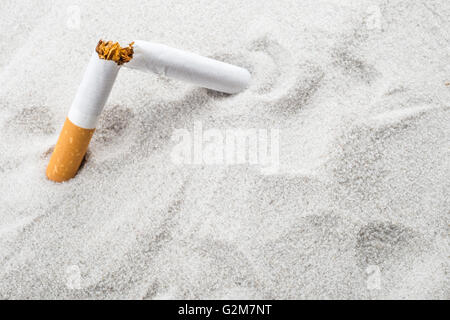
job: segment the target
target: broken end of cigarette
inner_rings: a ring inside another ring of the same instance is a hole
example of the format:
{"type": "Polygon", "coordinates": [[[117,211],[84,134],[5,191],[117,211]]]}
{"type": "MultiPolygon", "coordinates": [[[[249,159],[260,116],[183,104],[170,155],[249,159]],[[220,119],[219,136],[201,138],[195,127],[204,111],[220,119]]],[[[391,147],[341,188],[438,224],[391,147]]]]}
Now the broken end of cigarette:
{"type": "Polygon", "coordinates": [[[99,58],[106,60],[110,60],[115,62],[119,65],[129,62],[133,57],[134,52],[133,47],[134,42],[132,42],[126,47],[121,47],[118,42],[108,41],[99,40],[99,41],[96,47],[96,51],[98,54],[99,58]]]}

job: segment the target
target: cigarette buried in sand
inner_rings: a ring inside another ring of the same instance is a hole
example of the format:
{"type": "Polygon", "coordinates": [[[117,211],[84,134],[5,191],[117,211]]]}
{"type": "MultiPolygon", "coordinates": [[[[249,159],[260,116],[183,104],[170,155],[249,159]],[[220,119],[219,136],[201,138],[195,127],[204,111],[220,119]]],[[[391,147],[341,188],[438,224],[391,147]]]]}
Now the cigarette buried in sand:
{"type": "Polygon", "coordinates": [[[119,65],[113,61],[100,59],[97,53],[94,53],[91,58],[68,114],[47,168],[46,174],[49,179],[58,182],[65,181],[75,176],[84,157],[96,126],[97,121],[111,90],[119,70],[119,65]]]}
{"type": "Polygon", "coordinates": [[[250,73],[245,69],[191,53],[162,45],[139,40],[122,49],[118,43],[100,41],[90,60],[67,117],[46,170],[46,174],[49,179],[56,182],[62,182],[73,178],[78,171],[96,127],[98,119],[109,95],[121,65],[134,69],[151,72],[186,81],[207,88],[231,94],[240,92],[248,86],[250,81],[250,73]]]}

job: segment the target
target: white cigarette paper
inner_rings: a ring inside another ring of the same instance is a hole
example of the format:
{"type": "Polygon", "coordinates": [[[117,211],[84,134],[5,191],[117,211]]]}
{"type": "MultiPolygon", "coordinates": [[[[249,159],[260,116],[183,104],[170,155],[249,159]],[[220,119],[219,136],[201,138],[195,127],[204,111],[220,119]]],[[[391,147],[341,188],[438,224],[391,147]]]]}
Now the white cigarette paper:
{"type": "Polygon", "coordinates": [[[107,100],[116,78],[120,67],[117,63],[113,61],[100,59],[97,53],[94,52],[90,60],[69,112],[68,117],[73,124],[85,129],[91,129],[95,128],[98,119],[107,100]]]}
{"type": "Polygon", "coordinates": [[[123,66],[144,71],[151,72],[173,78],[182,80],[207,88],[222,92],[233,94],[241,91],[248,87],[251,78],[250,74],[246,69],[205,57],[189,52],[169,47],[165,45],[139,40],[135,40],[133,47],[133,58],[123,66]]]}

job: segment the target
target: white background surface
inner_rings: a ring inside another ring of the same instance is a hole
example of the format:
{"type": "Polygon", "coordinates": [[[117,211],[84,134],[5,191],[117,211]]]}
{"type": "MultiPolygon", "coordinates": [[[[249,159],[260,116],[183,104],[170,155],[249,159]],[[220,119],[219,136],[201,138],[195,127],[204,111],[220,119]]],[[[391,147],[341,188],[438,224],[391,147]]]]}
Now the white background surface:
{"type": "Polygon", "coordinates": [[[300,298],[449,298],[448,271],[448,226],[450,177],[449,158],[450,123],[449,102],[450,93],[449,34],[449,1],[115,1],[2,1],[0,15],[0,218],[0,298],[300,298]],[[145,39],[181,48],[248,68],[254,77],[250,89],[236,96],[224,96],[180,82],[130,70],[121,70],[90,146],[88,160],[74,180],[58,185],[45,179],[45,167],[93,49],[99,38],[117,40],[125,45],[134,39],[145,39]],[[171,134],[176,127],[191,130],[194,121],[201,121],[205,128],[280,128],[280,173],[266,176],[248,165],[226,167],[176,166],[170,162],[171,134]]]}

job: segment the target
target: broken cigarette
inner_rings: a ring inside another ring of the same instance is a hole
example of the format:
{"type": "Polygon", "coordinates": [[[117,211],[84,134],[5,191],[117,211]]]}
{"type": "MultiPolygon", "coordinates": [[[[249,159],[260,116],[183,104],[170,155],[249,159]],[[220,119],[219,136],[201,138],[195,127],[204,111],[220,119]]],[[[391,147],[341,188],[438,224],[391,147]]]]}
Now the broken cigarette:
{"type": "Polygon", "coordinates": [[[246,69],[205,57],[189,52],[169,47],[165,45],[139,40],[135,40],[133,48],[134,52],[132,60],[124,66],[130,68],[146,71],[189,82],[205,88],[231,94],[237,93],[245,89],[249,84],[251,78],[250,74],[246,69]]]}
{"type": "Polygon", "coordinates": [[[207,88],[231,94],[243,91],[250,83],[250,73],[245,69],[188,52],[168,47],[164,45],[138,40],[123,49],[118,43],[106,42],[100,40],[91,58],[68,114],[45,173],[49,179],[56,182],[62,182],[73,178],[76,174],[86,153],[90,141],[93,135],[98,119],[110,93],[121,65],[144,71],[148,71],[186,81],[207,88]]]}

